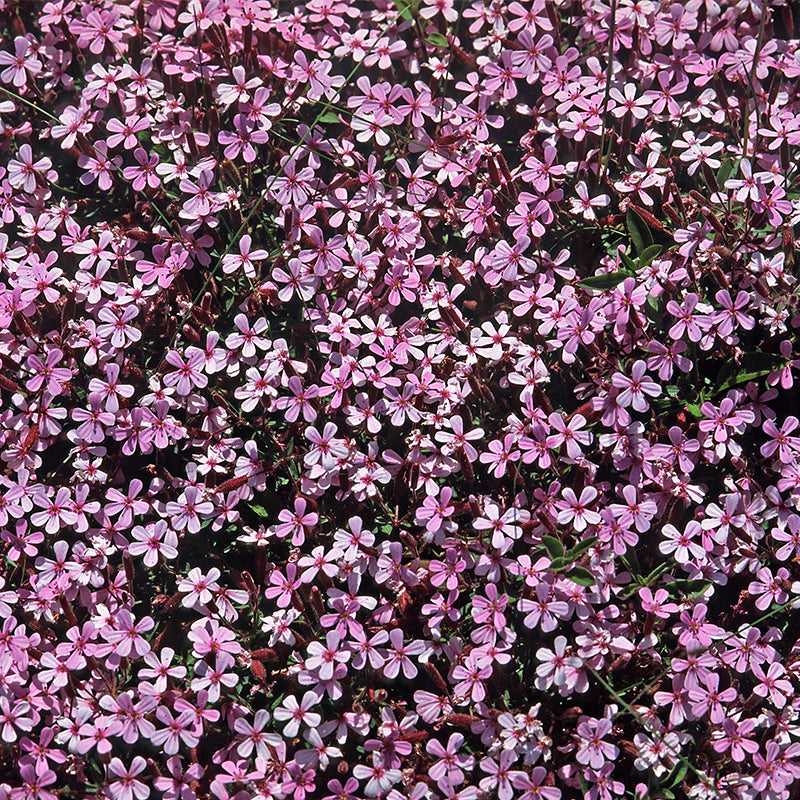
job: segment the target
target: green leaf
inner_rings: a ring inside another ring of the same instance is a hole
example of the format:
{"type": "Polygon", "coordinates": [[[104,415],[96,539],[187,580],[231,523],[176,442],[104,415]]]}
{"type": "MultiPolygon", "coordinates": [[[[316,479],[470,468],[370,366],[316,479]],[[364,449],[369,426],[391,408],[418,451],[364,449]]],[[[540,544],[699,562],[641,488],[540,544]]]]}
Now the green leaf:
{"type": "Polygon", "coordinates": [[[265,518],[269,518],[269,513],[264,507],[260,505],[255,504],[250,506],[251,510],[260,517],[265,518]]]}
{"type": "Polygon", "coordinates": [[[647,301],[647,305],[654,311],[659,310],[659,299],[656,295],[648,294],[647,301]]]}
{"type": "Polygon", "coordinates": [[[590,571],[581,567],[577,567],[568,573],[567,578],[577,584],[587,587],[593,587],[596,583],[596,579],[590,571]]]}
{"type": "Polygon", "coordinates": [[[649,320],[659,325],[660,325],[663,315],[659,302],[659,298],[649,294],[647,298],[646,305],[644,309],[645,315],[649,320]]]}
{"type": "Polygon", "coordinates": [[[640,255],[639,260],[639,266],[642,267],[648,266],[660,253],[662,249],[660,245],[652,245],[644,249],[640,255]]]}
{"type": "Polygon", "coordinates": [[[633,576],[640,576],[643,574],[643,570],[639,561],[637,553],[635,549],[629,547],[627,554],[629,560],[626,565],[633,576]]]}
{"type": "Polygon", "coordinates": [[[687,582],[686,587],[687,591],[691,594],[704,594],[712,585],[711,581],[705,580],[691,580],[687,582]]]}
{"type": "Polygon", "coordinates": [[[646,585],[650,585],[659,577],[669,569],[670,565],[667,561],[664,563],[660,564],[642,581],[646,585]]]}
{"type": "Polygon", "coordinates": [[[701,410],[701,404],[687,404],[685,407],[688,412],[697,419],[701,419],[704,416],[701,410]]]}
{"type": "Polygon", "coordinates": [[[398,9],[398,13],[402,18],[410,20],[413,19],[414,12],[417,10],[418,3],[413,0],[396,0],[396,4],[398,9]]]}
{"type": "Polygon", "coordinates": [[[700,594],[706,591],[712,584],[710,580],[698,579],[677,578],[663,583],[672,596],[673,589],[678,589],[687,595],[696,594],[700,594]]]}
{"type": "Polygon", "coordinates": [[[426,42],[427,42],[437,47],[449,47],[449,43],[446,37],[440,33],[436,32],[432,32],[426,36],[426,42]]]}
{"type": "Polygon", "coordinates": [[[641,256],[647,248],[653,245],[653,241],[652,234],[649,228],[639,215],[629,207],[626,214],[626,221],[630,237],[636,251],[641,256]]]}
{"type": "Polygon", "coordinates": [[[738,170],[739,160],[728,158],[723,162],[718,171],[716,177],[720,189],[724,188],[724,183],[738,170]]]}
{"type": "Polygon", "coordinates": [[[556,571],[563,569],[573,563],[571,559],[562,557],[560,558],[555,558],[551,560],[550,569],[556,571]]]}
{"type": "Polygon", "coordinates": [[[335,124],[339,122],[339,118],[337,114],[331,111],[327,111],[318,118],[316,122],[328,125],[331,124],[335,124]]]}
{"type": "Polygon", "coordinates": [[[597,540],[597,536],[590,536],[580,541],[566,553],[566,557],[576,561],[581,557],[594,545],[597,540]]]}
{"type": "Polygon", "coordinates": [[[718,376],[718,383],[716,392],[722,392],[730,388],[767,375],[784,367],[787,359],[776,354],[760,352],[745,352],[740,357],[738,365],[732,359],[723,367],[718,376]]]}
{"type": "Polygon", "coordinates": [[[684,780],[689,768],[689,765],[687,761],[683,760],[674,768],[667,781],[669,787],[672,788],[676,787],[680,782],[684,780]]]}
{"type": "Polygon", "coordinates": [[[542,543],[551,559],[556,559],[564,556],[565,549],[562,543],[555,537],[546,535],[542,537],[542,543]]]}
{"type": "Polygon", "coordinates": [[[605,290],[614,288],[621,283],[628,277],[633,277],[630,273],[623,271],[597,275],[581,280],[577,285],[590,289],[605,290]]]}
{"type": "Polygon", "coordinates": [[[623,251],[619,251],[619,257],[625,269],[629,271],[632,274],[636,272],[637,266],[627,253],[623,251]]]}

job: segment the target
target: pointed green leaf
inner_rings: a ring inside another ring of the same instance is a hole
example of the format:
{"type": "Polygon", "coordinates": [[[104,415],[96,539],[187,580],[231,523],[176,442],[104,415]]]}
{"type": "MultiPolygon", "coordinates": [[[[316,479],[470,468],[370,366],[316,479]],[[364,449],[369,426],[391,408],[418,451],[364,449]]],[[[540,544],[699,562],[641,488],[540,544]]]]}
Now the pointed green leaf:
{"type": "Polygon", "coordinates": [[[697,419],[701,419],[704,416],[701,410],[701,404],[697,403],[695,404],[687,404],[685,407],[688,412],[697,419]]]}
{"type": "Polygon", "coordinates": [[[546,535],[542,537],[542,542],[549,556],[554,559],[564,556],[565,549],[562,543],[556,537],[546,535]]]}
{"type": "Polygon", "coordinates": [[[786,359],[776,354],[763,352],[746,352],[741,355],[738,364],[730,360],[719,372],[717,392],[722,392],[728,389],[768,375],[784,367],[786,363],[786,359]]]}
{"type": "Polygon", "coordinates": [[[644,253],[645,249],[653,245],[652,233],[647,225],[637,213],[629,207],[626,214],[626,221],[630,237],[636,251],[640,255],[644,253]]]}
{"type": "Polygon", "coordinates": [[[566,553],[566,557],[576,561],[583,556],[595,543],[597,540],[597,536],[590,536],[580,541],[566,553]]]}
{"type": "Polygon", "coordinates": [[[739,160],[728,158],[723,162],[718,171],[716,177],[718,185],[722,189],[725,183],[735,172],[738,168],[739,160]]]}
{"type": "Polygon", "coordinates": [[[630,273],[622,271],[617,272],[597,275],[581,280],[578,285],[588,289],[605,290],[612,289],[624,281],[627,277],[631,277],[630,273]]]}
{"type": "Polygon", "coordinates": [[[668,562],[663,562],[665,563],[660,564],[644,579],[644,583],[648,585],[651,584],[659,577],[669,569],[670,565],[668,562]]]}
{"type": "Polygon", "coordinates": [[[661,252],[662,248],[660,245],[651,245],[653,246],[646,247],[639,257],[639,266],[642,267],[648,266],[661,252]]]}
{"type": "Polygon", "coordinates": [[[568,579],[582,586],[589,587],[596,585],[596,579],[590,571],[581,567],[576,567],[567,574],[568,579]]]}
{"type": "Polygon", "coordinates": [[[637,266],[636,264],[627,253],[623,251],[619,251],[619,257],[624,267],[629,273],[633,274],[636,272],[637,266]]]}
{"type": "Polygon", "coordinates": [[[399,16],[405,19],[411,20],[418,4],[415,0],[396,0],[399,16]]]}
{"type": "Polygon", "coordinates": [[[626,564],[631,572],[632,576],[639,576],[644,574],[635,549],[629,547],[627,554],[629,558],[629,562],[626,564]]]}
{"type": "Polygon", "coordinates": [[[440,33],[436,32],[432,32],[426,36],[426,42],[427,42],[437,47],[448,47],[449,45],[447,38],[440,33]]]}
{"type": "Polygon", "coordinates": [[[682,760],[673,770],[669,776],[667,782],[669,787],[673,788],[683,781],[688,771],[689,765],[687,761],[682,760]]]}

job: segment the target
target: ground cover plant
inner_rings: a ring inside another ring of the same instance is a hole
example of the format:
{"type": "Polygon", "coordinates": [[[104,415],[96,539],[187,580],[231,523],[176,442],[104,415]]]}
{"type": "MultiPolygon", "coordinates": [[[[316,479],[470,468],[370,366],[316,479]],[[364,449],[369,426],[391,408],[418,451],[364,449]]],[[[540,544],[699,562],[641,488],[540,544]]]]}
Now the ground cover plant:
{"type": "Polygon", "coordinates": [[[0,800],[453,799],[663,798],[787,800],[800,788],[800,565],[800,436],[794,380],[800,367],[796,237],[800,216],[799,9],[785,1],[367,0],[3,1],[0,5],[0,465],[0,800]]]}

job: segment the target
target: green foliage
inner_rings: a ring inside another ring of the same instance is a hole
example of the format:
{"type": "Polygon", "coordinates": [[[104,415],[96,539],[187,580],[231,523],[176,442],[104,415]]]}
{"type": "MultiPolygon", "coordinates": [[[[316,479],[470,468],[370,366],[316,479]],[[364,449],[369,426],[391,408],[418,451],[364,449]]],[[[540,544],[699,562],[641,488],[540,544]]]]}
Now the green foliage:
{"type": "Polygon", "coordinates": [[[645,250],[653,246],[653,238],[649,227],[639,215],[633,209],[628,208],[626,215],[626,221],[630,238],[636,252],[641,256],[644,254],[645,250]]]}
{"type": "Polygon", "coordinates": [[[721,393],[732,387],[738,386],[765,376],[784,367],[786,359],[777,354],[754,351],[756,352],[744,352],[737,361],[731,358],[720,371],[717,380],[716,392],[721,393]]]}
{"type": "Polygon", "coordinates": [[[588,289],[607,290],[612,289],[620,284],[628,277],[634,276],[632,272],[619,270],[621,271],[593,276],[582,280],[577,285],[588,289]]]}
{"type": "Polygon", "coordinates": [[[443,35],[437,32],[434,32],[426,35],[426,42],[427,42],[437,47],[448,47],[449,45],[447,38],[443,35]]]}

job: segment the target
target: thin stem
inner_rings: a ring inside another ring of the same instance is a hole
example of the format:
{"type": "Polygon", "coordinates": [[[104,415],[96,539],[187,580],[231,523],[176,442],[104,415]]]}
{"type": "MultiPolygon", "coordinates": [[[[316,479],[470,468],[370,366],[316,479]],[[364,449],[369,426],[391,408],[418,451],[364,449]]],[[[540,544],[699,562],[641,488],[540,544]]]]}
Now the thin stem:
{"type": "MultiPolygon", "coordinates": [[[[746,159],[749,141],[750,119],[750,99],[753,99],[754,110],[756,114],[756,121],[758,121],[758,98],[755,86],[755,81],[758,61],[763,43],[765,24],[766,17],[769,9],[769,0],[763,0],[762,9],[757,40],[750,71],[748,75],[748,93],[745,99],[743,120],[744,126],[742,152],[742,156],[746,159]]],[[[756,149],[754,143],[754,154],[756,149]]]]}
{"type": "MultiPolygon", "coordinates": [[[[604,158],[605,141],[606,133],[606,120],[610,95],[611,83],[613,72],[614,45],[616,22],[617,0],[611,0],[609,35],[609,44],[607,60],[606,77],[603,105],[603,115],[601,137],[599,154],[600,162],[600,170],[597,182],[601,185],[607,171],[608,165],[608,157],[604,158]]],[[[609,157],[611,147],[609,143],[609,157]]]]}

